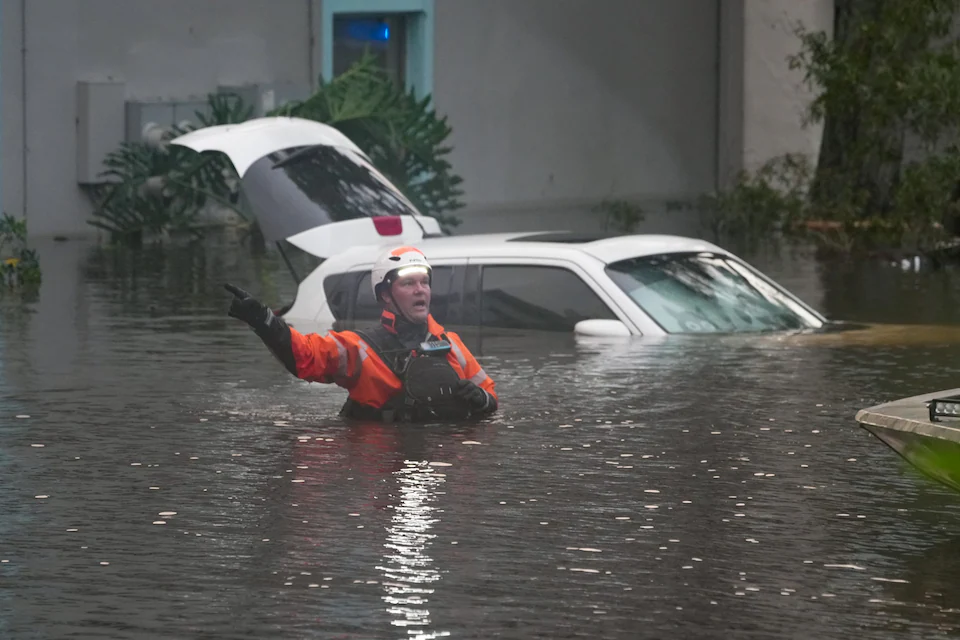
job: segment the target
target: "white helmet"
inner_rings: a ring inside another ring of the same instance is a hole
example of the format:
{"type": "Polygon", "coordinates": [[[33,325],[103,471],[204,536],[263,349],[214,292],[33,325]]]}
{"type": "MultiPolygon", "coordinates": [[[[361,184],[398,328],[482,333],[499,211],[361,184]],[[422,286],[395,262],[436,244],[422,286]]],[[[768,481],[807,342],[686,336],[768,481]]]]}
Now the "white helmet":
{"type": "Polygon", "coordinates": [[[385,252],[379,257],[371,271],[371,284],[375,298],[379,301],[381,289],[389,287],[396,278],[414,272],[426,273],[432,276],[432,270],[423,253],[419,249],[409,246],[401,246],[385,252]]]}

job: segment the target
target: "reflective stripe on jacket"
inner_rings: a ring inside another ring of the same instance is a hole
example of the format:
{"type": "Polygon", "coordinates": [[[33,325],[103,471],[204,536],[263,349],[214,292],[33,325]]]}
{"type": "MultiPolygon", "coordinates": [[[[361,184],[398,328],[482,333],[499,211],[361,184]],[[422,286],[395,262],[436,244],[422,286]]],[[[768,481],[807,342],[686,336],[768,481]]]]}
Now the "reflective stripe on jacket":
{"type": "MultiPolygon", "coordinates": [[[[359,335],[351,331],[329,331],[325,334],[302,334],[290,327],[291,346],[295,360],[297,377],[309,381],[335,384],[349,391],[349,396],[354,402],[379,409],[389,400],[402,390],[402,382],[391,369],[359,335]]],[[[486,373],[456,333],[447,331],[428,315],[428,327],[432,340],[438,340],[444,332],[452,347],[446,358],[461,379],[469,379],[489,394],[496,404],[495,383],[486,373]]],[[[389,328],[393,316],[386,311],[382,323],[389,328]]]]}

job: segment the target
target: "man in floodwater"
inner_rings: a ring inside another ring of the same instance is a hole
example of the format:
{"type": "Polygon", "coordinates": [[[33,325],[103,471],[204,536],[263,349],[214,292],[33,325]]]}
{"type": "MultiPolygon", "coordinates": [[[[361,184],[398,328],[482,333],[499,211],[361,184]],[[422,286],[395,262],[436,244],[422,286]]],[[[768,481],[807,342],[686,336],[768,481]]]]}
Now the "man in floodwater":
{"type": "Polygon", "coordinates": [[[234,295],[228,314],[247,323],[288,370],[300,379],[323,383],[333,383],[348,390],[349,396],[341,411],[344,417],[387,422],[416,422],[483,416],[494,412],[498,407],[495,383],[484,371],[456,333],[446,331],[430,315],[432,269],[420,249],[404,246],[387,251],[378,259],[371,272],[372,291],[382,307],[381,324],[363,331],[330,331],[324,335],[299,333],[248,293],[230,284],[224,287],[234,295]]]}

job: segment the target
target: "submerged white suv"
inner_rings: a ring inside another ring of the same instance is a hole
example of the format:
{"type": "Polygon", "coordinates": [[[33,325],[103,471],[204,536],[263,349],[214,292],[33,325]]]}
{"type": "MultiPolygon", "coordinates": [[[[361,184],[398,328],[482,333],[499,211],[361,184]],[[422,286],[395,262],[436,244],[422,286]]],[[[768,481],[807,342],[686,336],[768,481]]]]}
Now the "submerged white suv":
{"type": "MultiPolygon", "coordinates": [[[[509,233],[430,238],[411,243],[423,250],[434,269],[431,312],[444,325],[607,334],[661,335],[677,333],[767,331],[819,328],[826,321],[808,306],[745,263],[710,243],[670,236],[640,235],[591,240],[562,233],[509,233]]],[[[318,330],[367,324],[380,316],[370,285],[370,270],[382,247],[375,245],[352,247],[326,260],[301,283],[296,301],[284,317],[295,326],[318,330]]]]}
{"type": "Polygon", "coordinates": [[[367,324],[380,316],[370,285],[369,271],[384,247],[411,244],[423,250],[434,269],[431,311],[438,322],[448,326],[574,332],[596,335],[656,335],[715,332],[721,333],[818,329],[828,322],[823,316],[739,258],[710,243],[676,236],[646,235],[586,238],[563,232],[534,232],[443,236],[435,219],[422,215],[371,163],[368,157],[336,129],[316,122],[294,118],[259,118],[242,124],[208,127],[172,140],[197,151],[220,151],[230,157],[241,178],[241,186],[267,238],[282,250],[284,241],[324,261],[299,284],[295,302],[283,313],[286,320],[301,331],[309,332],[367,324]]]}

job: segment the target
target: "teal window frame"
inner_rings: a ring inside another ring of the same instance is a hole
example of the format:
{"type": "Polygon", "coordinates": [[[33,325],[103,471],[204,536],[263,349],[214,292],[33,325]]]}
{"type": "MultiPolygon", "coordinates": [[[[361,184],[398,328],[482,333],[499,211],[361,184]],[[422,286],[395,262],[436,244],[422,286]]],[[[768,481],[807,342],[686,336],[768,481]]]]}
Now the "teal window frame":
{"type": "Polygon", "coordinates": [[[417,98],[422,98],[432,95],[433,88],[434,34],[434,0],[322,0],[320,41],[322,49],[321,73],[324,80],[328,81],[333,78],[334,18],[337,14],[403,14],[406,18],[406,55],[405,68],[406,88],[413,91],[417,98]]]}

